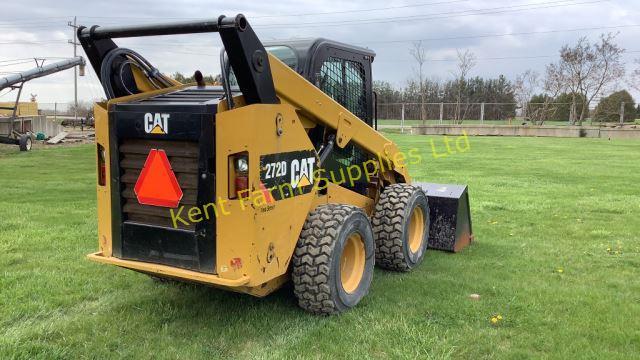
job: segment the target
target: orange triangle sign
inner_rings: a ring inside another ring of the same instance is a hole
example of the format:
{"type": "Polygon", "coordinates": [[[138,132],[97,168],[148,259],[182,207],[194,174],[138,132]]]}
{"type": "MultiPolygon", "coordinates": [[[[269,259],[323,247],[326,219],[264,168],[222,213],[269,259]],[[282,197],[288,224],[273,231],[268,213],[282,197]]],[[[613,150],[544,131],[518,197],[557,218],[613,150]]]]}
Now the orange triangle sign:
{"type": "Polygon", "coordinates": [[[134,190],[139,203],[143,205],[147,205],[172,208],[176,208],[179,204],[183,196],[183,193],[173,170],[172,169],[167,156],[164,150],[152,149],[149,154],[139,177],[135,185],[134,190]]]}

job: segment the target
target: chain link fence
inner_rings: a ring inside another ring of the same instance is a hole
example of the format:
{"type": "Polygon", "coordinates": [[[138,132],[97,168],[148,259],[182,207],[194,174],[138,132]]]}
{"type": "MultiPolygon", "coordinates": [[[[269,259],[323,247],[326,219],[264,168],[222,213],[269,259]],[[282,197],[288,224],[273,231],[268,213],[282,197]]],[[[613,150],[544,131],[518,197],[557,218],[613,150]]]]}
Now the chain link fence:
{"type": "MultiPolygon", "coordinates": [[[[524,106],[514,103],[487,103],[379,103],[377,107],[378,125],[382,127],[389,127],[402,128],[419,125],[526,125],[555,125],[559,126],[578,125],[579,111],[570,103],[529,103],[524,106]]],[[[581,124],[592,125],[594,121],[590,118],[591,110],[581,124]]],[[[623,113],[619,119],[623,119],[623,113]]]]}
{"type": "Polygon", "coordinates": [[[79,103],[77,109],[73,102],[66,102],[44,103],[38,102],[38,110],[41,115],[45,115],[49,119],[59,123],[64,126],[76,128],[93,127],[94,125],[93,110],[92,104],[81,102],[79,103]]]}

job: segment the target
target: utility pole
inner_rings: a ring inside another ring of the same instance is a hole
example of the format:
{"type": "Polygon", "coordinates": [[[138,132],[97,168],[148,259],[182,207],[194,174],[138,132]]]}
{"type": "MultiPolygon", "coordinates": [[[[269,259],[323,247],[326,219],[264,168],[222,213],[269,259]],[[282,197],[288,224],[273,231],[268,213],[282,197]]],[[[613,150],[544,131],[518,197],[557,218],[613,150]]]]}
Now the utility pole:
{"type": "MultiPolygon", "coordinates": [[[[74,123],[74,127],[77,122],[78,118],[78,72],[77,67],[74,67],[74,123]]],[[[68,21],[68,26],[72,28],[73,32],[73,40],[69,40],[68,42],[73,45],[74,58],[77,57],[77,46],[80,45],[77,41],[77,17],[74,16],[73,23],[68,21]]]]}

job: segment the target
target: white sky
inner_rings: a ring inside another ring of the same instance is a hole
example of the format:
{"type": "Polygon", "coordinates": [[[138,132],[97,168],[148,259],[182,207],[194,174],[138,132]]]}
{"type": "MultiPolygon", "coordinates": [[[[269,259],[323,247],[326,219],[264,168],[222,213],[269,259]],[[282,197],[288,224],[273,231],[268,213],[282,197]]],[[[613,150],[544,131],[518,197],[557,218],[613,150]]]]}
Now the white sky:
{"type": "MultiPolygon", "coordinates": [[[[414,64],[408,51],[412,40],[424,39],[430,61],[426,65],[427,76],[444,79],[449,78],[455,66],[455,49],[470,49],[479,60],[471,75],[493,77],[503,74],[511,79],[528,68],[543,73],[545,65],[557,58],[558,49],[565,43],[573,43],[583,35],[595,40],[602,32],[619,32],[617,42],[629,52],[624,57],[629,74],[635,67],[634,58],[640,58],[640,45],[636,39],[640,33],[640,2],[632,0],[512,0],[417,0],[319,1],[305,0],[255,1],[152,0],[124,1],[27,0],[23,1],[5,1],[0,9],[0,74],[31,68],[34,62],[7,66],[8,60],[37,57],[69,57],[73,55],[73,47],[67,43],[73,32],[66,24],[76,15],[80,25],[108,25],[215,18],[221,14],[232,15],[244,13],[262,40],[322,37],[369,47],[378,53],[374,63],[374,79],[388,81],[401,86],[413,75],[414,64]],[[483,36],[481,35],[512,34],[504,36],[483,36]]],[[[218,56],[221,44],[217,34],[116,40],[119,45],[129,47],[139,52],[165,73],[181,72],[191,75],[197,68],[208,74],[219,73],[218,56]]],[[[68,102],[73,100],[73,71],[66,72],[29,82],[25,87],[23,99],[28,101],[30,94],[37,94],[39,103],[68,102]]],[[[79,78],[79,96],[82,101],[104,96],[93,69],[87,66],[87,76],[79,78]]],[[[0,96],[0,101],[14,100],[14,94],[0,96]]],[[[82,49],[78,46],[79,55],[84,55],[82,49]]]]}

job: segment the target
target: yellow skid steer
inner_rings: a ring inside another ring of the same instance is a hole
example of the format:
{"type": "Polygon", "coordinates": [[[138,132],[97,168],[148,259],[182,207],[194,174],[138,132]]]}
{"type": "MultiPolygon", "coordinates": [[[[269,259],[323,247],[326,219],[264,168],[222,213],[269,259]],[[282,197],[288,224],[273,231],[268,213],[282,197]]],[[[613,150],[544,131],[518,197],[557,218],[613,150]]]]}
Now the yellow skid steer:
{"type": "MultiPolygon", "coordinates": [[[[88,256],[92,260],[131,269],[158,278],[199,283],[264,297],[291,279],[301,308],[317,314],[339,313],[356,305],[369,291],[375,265],[395,271],[409,271],[421,263],[428,245],[430,212],[427,195],[421,186],[411,185],[407,165],[419,162],[418,151],[404,152],[376,130],[375,101],[371,79],[371,65],[375,54],[369,50],[322,39],[261,44],[244,15],[205,21],[123,27],[79,27],[78,37],[104,88],[108,100],[95,105],[98,176],[99,251],[88,256]],[[195,73],[196,84],[183,85],[164,75],[134,50],[117,47],[114,38],[218,32],[224,46],[220,58],[222,73],[217,84],[204,84],[200,72],[195,73]]],[[[470,237],[470,221],[465,233],[457,236],[470,237]]]]}

